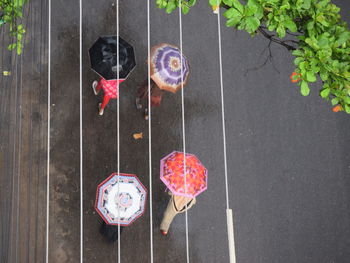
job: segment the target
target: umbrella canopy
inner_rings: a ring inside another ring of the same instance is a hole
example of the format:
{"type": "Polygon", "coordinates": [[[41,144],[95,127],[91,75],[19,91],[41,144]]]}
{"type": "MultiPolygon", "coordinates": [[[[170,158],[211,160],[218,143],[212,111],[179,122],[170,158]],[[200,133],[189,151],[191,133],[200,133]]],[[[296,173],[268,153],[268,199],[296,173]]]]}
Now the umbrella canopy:
{"type": "Polygon", "coordinates": [[[182,78],[181,75],[181,54],[179,48],[169,44],[163,43],[152,48],[150,61],[151,67],[151,77],[156,83],[160,89],[163,89],[174,93],[181,89],[181,84],[183,80],[183,85],[185,85],[187,81],[189,73],[189,66],[186,58],[182,54],[182,78]]]}
{"type": "Polygon", "coordinates": [[[185,188],[184,165],[184,154],[181,152],[175,151],[165,157],[161,161],[161,165],[160,178],[166,186],[170,189],[173,194],[192,198],[198,195],[207,189],[207,180],[208,174],[207,170],[195,155],[186,153],[186,190],[185,188]]]}
{"type": "Polygon", "coordinates": [[[131,174],[121,174],[113,173],[98,186],[97,190],[95,208],[97,211],[107,224],[116,225],[128,226],[144,213],[147,196],[147,190],[135,175],[131,174]],[[119,211],[119,217],[117,216],[119,211]]]}
{"type": "Polygon", "coordinates": [[[97,38],[98,39],[89,50],[90,60],[91,64],[91,68],[98,74],[102,77],[107,80],[117,79],[118,71],[119,70],[119,79],[126,79],[127,77],[134,68],[136,64],[134,49],[130,44],[120,37],[119,38],[119,69],[117,64],[117,44],[118,40],[117,36],[105,36],[97,38]]]}

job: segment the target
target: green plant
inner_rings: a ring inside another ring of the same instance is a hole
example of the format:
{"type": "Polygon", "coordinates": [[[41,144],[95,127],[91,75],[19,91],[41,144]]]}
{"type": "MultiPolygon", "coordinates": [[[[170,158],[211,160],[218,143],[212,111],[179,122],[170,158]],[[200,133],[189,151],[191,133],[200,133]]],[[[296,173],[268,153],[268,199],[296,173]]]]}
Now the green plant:
{"type": "MultiPolygon", "coordinates": [[[[209,0],[209,3],[214,9],[218,6],[227,10],[222,14],[227,18],[226,25],[230,27],[234,27],[240,30],[244,30],[253,36],[260,33],[269,40],[269,47],[272,42],[283,46],[295,56],[294,63],[296,68],[291,77],[292,81],[297,83],[303,96],[309,95],[310,91],[309,84],[317,81],[318,76],[323,84],[320,90],[320,96],[329,101],[336,107],[336,111],[343,110],[350,114],[350,32],[345,22],[341,20],[340,9],[328,0],[221,0],[209,0]]],[[[189,7],[193,6],[196,1],[176,0],[157,0],[158,8],[165,8],[168,14],[180,5],[184,13],[188,12],[189,7]]]]}
{"type": "Polygon", "coordinates": [[[13,38],[12,42],[8,47],[9,50],[16,50],[17,54],[21,54],[23,47],[23,38],[25,31],[24,25],[17,21],[23,17],[23,6],[27,0],[0,0],[0,27],[3,26],[8,25],[9,34],[13,38]]]}

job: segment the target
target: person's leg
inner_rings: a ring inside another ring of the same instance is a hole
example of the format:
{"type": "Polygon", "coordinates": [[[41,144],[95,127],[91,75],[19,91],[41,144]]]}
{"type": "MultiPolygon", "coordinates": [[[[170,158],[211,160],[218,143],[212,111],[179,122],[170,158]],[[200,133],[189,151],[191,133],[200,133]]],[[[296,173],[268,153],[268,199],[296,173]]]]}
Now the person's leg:
{"type": "Polygon", "coordinates": [[[163,235],[166,235],[169,229],[170,225],[177,213],[174,207],[173,200],[173,198],[172,197],[169,201],[168,205],[164,213],[162,221],[160,227],[160,229],[163,235]]]}
{"type": "Polygon", "coordinates": [[[138,110],[142,109],[141,99],[138,97],[136,97],[135,102],[136,107],[138,110]]]}
{"type": "Polygon", "coordinates": [[[105,237],[108,241],[108,242],[112,243],[117,241],[118,239],[118,226],[110,225],[108,225],[104,222],[103,222],[100,228],[100,231],[101,235],[105,237]]]}
{"type": "Polygon", "coordinates": [[[106,231],[107,233],[106,227],[106,223],[103,221],[100,227],[100,231],[101,235],[106,236],[106,231]]]}
{"type": "Polygon", "coordinates": [[[141,109],[143,106],[141,102],[141,101],[147,97],[147,88],[148,86],[147,81],[144,81],[139,87],[137,91],[135,103],[137,109],[141,109]]]}
{"type": "Polygon", "coordinates": [[[99,115],[103,115],[104,111],[104,109],[108,103],[110,99],[110,97],[106,95],[105,94],[103,100],[102,105],[100,102],[99,107],[99,115]]]}
{"type": "Polygon", "coordinates": [[[144,119],[147,120],[149,119],[149,115],[148,108],[145,108],[144,113],[144,119]]]}

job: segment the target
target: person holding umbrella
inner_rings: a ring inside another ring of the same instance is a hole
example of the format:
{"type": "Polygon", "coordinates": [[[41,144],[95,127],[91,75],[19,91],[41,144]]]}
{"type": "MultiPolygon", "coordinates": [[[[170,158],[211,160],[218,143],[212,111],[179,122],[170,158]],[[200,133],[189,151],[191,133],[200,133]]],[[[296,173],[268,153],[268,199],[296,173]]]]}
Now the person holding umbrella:
{"type": "Polygon", "coordinates": [[[100,81],[93,81],[92,87],[95,95],[99,95],[98,94],[102,88],[104,92],[103,102],[99,104],[99,115],[103,115],[105,107],[111,99],[117,99],[119,95],[118,88],[120,83],[124,81],[135,67],[136,65],[134,50],[130,44],[120,37],[114,36],[104,36],[99,38],[90,49],[89,51],[91,66],[92,70],[96,72],[100,77],[100,81]],[[118,44],[119,42],[119,56],[117,54],[118,44]],[[120,61],[118,63],[118,56],[120,61]]]}
{"type": "Polygon", "coordinates": [[[180,213],[183,213],[190,209],[196,202],[196,198],[191,198],[178,195],[175,195],[171,193],[169,193],[171,196],[170,201],[169,199],[168,205],[164,213],[160,228],[162,235],[166,236],[168,232],[171,223],[176,215],[180,213]]]}
{"type": "Polygon", "coordinates": [[[167,235],[171,222],[177,214],[185,212],[193,206],[196,202],[196,197],[201,193],[207,189],[207,180],[208,174],[207,170],[195,155],[186,153],[186,156],[182,152],[174,151],[161,160],[161,165],[160,178],[171,192],[171,197],[164,213],[162,221],[160,226],[160,230],[163,235],[167,235]],[[183,164],[186,157],[186,165],[183,164]],[[184,171],[186,167],[186,177],[184,171]]]}
{"type": "MultiPolygon", "coordinates": [[[[101,225],[100,230],[101,235],[105,237],[106,238],[108,242],[113,243],[117,241],[118,241],[119,237],[118,228],[118,226],[106,224],[106,223],[104,220],[101,225]]],[[[120,232],[121,234],[124,228],[125,227],[120,226],[120,232]]]]}
{"type": "MultiPolygon", "coordinates": [[[[145,107],[144,114],[144,120],[148,120],[148,92],[149,88],[148,87],[148,81],[143,82],[139,88],[138,88],[136,100],[136,108],[140,110],[144,107],[145,107]],[[144,101],[146,106],[142,105],[144,101]]],[[[163,90],[160,89],[152,79],[151,78],[150,84],[151,82],[151,107],[158,107],[160,106],[163,94],[163,90]]]]}
{"type": "MultiPolygon", "coordinates": [[[[160,106],[163,93],[164,90],[175,93],[183,86],[187,83],[189,72],[189,66],[186,58],[181,53],[178,47],[169,44],[163,43],[152,48],[149,61],[151,70],[151,85],[150,89],[151,93],[151,107],[156,107],[160,106]]],[[[136,105],[137,109],[141,109],[145,106],[144,114],[144,118],[148,120],[148,93],[149,89],[148,85],[148,81],[145,81],[139,88],[136,95],[136,105]],[[146,101],[146,106],[142,105],[142,101],[146,101]]]]}
{"type": "Polygon", "coordinates": [[[104,92],[103,100],[102,103],[99,103],[99,115],[103,115],[105,107],[109,103],[110,99],[117,99],[118,97],[118,90],[119,84],[123,82],[123,80],[108,80],[108,81],[101,77],[99,81],[96,81],[96,80],[92,83],[92,87],[95,95],[97,96],[102,88],[104,92]]]}
{"type": "Polygon", "coordinates": [[[100,228],[100,233],[107,238],[108,242],[113,242],[117,241],[119,237],[118,232],[120,227],[120,232],[122,232],[123,228],[132,224],[137,219],[142,216],[146,208],[147,190],[136,176],[136,175],[130,174],[114,173],[97,186],[95,209],[104,221],[100,228]]]}

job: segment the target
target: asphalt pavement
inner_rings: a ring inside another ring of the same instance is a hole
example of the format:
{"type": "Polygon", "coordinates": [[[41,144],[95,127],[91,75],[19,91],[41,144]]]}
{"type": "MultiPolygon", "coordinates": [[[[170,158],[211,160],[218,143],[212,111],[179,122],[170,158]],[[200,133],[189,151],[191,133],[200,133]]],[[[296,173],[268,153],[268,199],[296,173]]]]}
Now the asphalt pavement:
{"type": "MultiPolygon", "coordinates": [[[[259,35],[252,37],[245,33],[226,28],[222,19],[223,76],[226,122],[229,204],[233,210],[237,259],[238,263],[350,263],[350,197],[349,192],[350,176],[350,117],[344,113],[333,113],[330,106],[318,96],[320,82],[313,84],[310,97],[302,97],[298,89],[288,78],[294,69],[292,55],[282,47],[272,44],[273,61],[261,66],[268,55],[266,39],[259,35]]],[[[11,204],[1,201],[1,210],[6,215],[2,221],[1,254],[5,253],[2,262],[43,262],[45,258],[46,124],[47,67],[47,4],[37,0],[31,0],[28,7],[28,50],[24,50],[22,66],[9,78],[2,77],[1,144],[1,200],[12,195],[11,204]],[[22,133],[24,146],[18,147],[22,133]],[[27,108],[18,108],[18,102],[22,102],[27,108]],[[22,183],[19,192],[17,179],[22,183]],[[21,210],[17,211],[19,199],[21,210]]],[[[206,1],[199,1],[183,19],[183,51],[190,63],[190,77],[184,91],[185,111],[186,151],[195,154],[209,171],[208,189],[197,198],[197,203],[188,213],[190,262],[229,262],[226,220],[226,204],[217,29],[216,18],[206,1]]],[[[52,33],[51,129],[49,262],[80,262],[79,145],[79,1],[52,1],[52,33]]],[[[85,1],[83,3],[83,128],[84,262],[117,262],[117,244],[108,244],[97,231],[102,220],[93,208],[97,185],[117,169],[117,104],[114,99],[107,107],[103,116],[97,116],[97,106],[102,97],[95,97],[90,85],[97,76],[90,70],[88,49],[100,35],[110,35],[116,32],[115,6],[113,0],[85,1]]],[[[120,87],[120,172],[136,174],[149,190],[148,123],[136,109],[134,103],[137,87],[147,78],[147,19],[146,0],[120,1],[120,35],[135,47],[137,66],[130,76],[120,87]],[[143,140],[134,140],[132,134],[143,132],[143,140]]],[[[166,238],[160,234],[159,225],[169,198],[159,177],[160,159],[174,150],[182,150],[181,94],[166,93],[160,108],[155,108],[152,114],[153,247],[154,262],[186,262],[185,218],[183,214],[176,217],[166,238]]],[[[121,238],[121,262],[150,262],[150,213],[148,204],[146,213],[123,231],[121,238]]],[[[152,0],[151,13],[151,46],[164,42],[179,45],[179,23],[177,11],[169,15],[158,9],[152,0]]],[[[344,0],[338,1],[344,19],[350,22],[350,4],[344,0]]],[[[15,62],[15,57],[1,52],[2,70],[15,62]]],[[[7,40],[3,38],[1,44],[5,45],[7,40]]]]}

